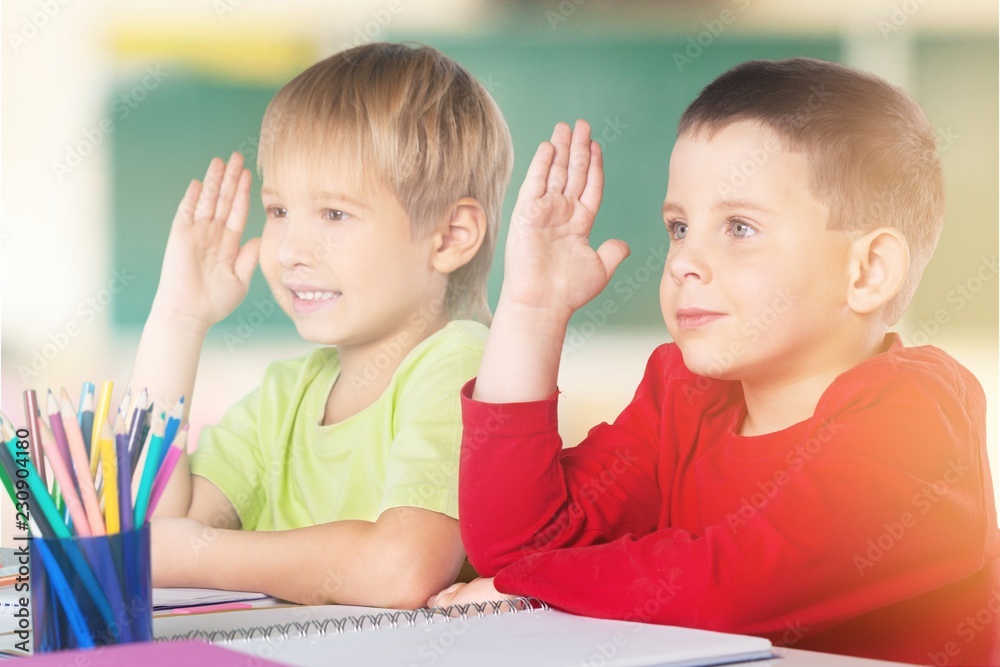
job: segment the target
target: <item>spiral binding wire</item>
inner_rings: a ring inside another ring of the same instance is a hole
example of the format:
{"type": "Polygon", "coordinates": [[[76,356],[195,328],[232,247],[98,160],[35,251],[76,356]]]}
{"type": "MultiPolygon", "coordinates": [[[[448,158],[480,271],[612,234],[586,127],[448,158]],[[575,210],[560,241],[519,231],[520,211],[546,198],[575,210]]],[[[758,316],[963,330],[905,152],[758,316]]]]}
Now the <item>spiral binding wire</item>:
{"type": "Polygon", "coordinates": [[[517,597],[509,599],[453,605],[446,607],[423,608],[411,611],[391,611],[334,619],[311,620],[266,626],[250,626],[233,630],[202,631],[197,630],[157,639],[157,641],[174,641],[198,639],[214,644],[227,645],[238,641],[249,642],[256,639],[267,641],[279,640],[285,641],[291,638],[322,637],[332,634],[344,634],[350,631],[357,632],[382,629],[383,625],[392,628],[398,628],[403,620],[406,627],[414,627],[421,621],[426,625],[441,622],[449,623],[452,619],[467,620],[473,610],[477,618],[506,613],[533,612],[537,610],[549,610],[548,604],[533,597],[517,597]]]}

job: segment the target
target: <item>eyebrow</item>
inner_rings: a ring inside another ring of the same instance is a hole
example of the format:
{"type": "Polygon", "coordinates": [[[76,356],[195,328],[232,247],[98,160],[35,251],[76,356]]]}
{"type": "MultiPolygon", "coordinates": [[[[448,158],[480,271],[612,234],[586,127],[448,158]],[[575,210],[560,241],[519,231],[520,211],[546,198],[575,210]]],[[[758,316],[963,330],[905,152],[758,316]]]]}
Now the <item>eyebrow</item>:
{"type": "MultiPolygon", "coordinates": [[[[734,209],[732,208],[750,210],[770,215],[772,211],[750,200],[744,199],[727,199],[713,202],[712,209],[734,209]]],[[[673,202],[668,201],[663,204],[661,211],[663,215],[670,213],[683,215],[684,211],[683,207],[673,202]]]]}
{"type": "Polygon", "coordinates": [[[772,211],[750,200],[744,199],[727,199],[715,202],[712,208],[730,208],[747,209],[766,214],[772,214],[772,211]]]}
{"type": "MultiPolygon", "coordinates": [[[[329,191],[323,191],[318,194],[318,198],[323,201],[333,201],[344,202],[358,208],[368,209],[371,208],[361,201],[344,193],[329,191]]],[[[267,196],[278,197],[278,193],[272,188],[264,187],[261,191],[261,196],[267,196]]]]}

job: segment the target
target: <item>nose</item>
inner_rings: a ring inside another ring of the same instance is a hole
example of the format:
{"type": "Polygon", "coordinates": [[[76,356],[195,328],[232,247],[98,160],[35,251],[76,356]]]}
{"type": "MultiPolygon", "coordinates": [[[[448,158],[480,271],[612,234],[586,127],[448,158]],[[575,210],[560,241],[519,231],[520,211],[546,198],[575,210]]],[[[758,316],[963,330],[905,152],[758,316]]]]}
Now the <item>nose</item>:
{"type": "Polygon", "coordinates": [[[689,228],[688,236],[681,241],[672,241],[666,261],[666,270],[675,284],[680,287],[684,282],[693,281],[705,283],[711,281],[712,275],[707,258],[707,253],[702,242],[693,237],[689,228]]]}
{"type": "Polygon", "coordinates": [[[287,269],[303,267],[310,267],[316,262],[316,240],[314,235],[310,233],[308,223],[301,221],[287,221],[283,226],[282,235],[280,239],[277,258],[281,265],[287,269]]]}

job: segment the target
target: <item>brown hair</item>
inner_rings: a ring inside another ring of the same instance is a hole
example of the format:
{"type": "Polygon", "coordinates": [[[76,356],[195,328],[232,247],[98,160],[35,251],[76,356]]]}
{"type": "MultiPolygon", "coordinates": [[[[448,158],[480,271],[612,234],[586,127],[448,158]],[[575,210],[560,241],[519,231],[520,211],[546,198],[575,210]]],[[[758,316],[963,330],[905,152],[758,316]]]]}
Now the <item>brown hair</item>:
{"type": "Polygon", "coordinates": [[[475,258],[449,275],[446,305],[451,317],[469,317],[489,323],[491,316],[486,297],[486,283],[496,243],[505,188],[509,182],[513,159],[512,141],[504,117],[485,87],[454,61],[431,47],[400,44],[372,43],[345,50],[315,64],[284,86],[271,101],[264,115],[258,160],[259,173],[271,168],[286,151],[307,155],[313,171],[340,155],[358,155],[365,168],[352,185],[363,188],[365,179],[373,179],[393,192],[408,215],[414,236],[429,233],[455,202],[466,196],[480,201],[486,213],[487,233],[475,258]]]}
{"type": "Polygon", "coordinates": [[[806,58],[771,61],[752,61],[736,66],[709,84],[683,114],[678,127],[678,136],[715,131],[735,121],[757,121],[781,135],[789,149],[807,154],[811,194],[830,208],[829,229],[870,231],[886,225],[897,229],[906,237],[910,253],[908,274],[899,292],[886,306],[884,314],[887,326],[896,322],[910,302],[940,236],[944,215],[944,183],[933,130],[918,104],[901,89],[876,76],[843,65],[806,58]]]}

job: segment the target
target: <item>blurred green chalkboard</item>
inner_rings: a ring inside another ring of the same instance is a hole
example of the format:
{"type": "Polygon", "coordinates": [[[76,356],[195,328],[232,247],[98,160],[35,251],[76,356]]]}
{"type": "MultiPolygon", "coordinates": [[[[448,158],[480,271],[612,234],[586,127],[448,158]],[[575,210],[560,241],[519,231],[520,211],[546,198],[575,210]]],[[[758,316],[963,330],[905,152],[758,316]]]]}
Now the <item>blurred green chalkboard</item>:
{"type": "MultiPolygon", "coordinates": [[[[591,239],[595,246],[609,237],[623,238],[632,247],[632,255],[621,267],[606,291],[575,316],[574,325],[586,335],[591,326],[662,326],[658,300],[658,286],[668,240],[658,212],[666,189],[668,161],[677,122],[683,110],[707,83],[735,64],[749,59],[806,56],[837,60],[841,51],[835,37],[783,38],[721,36],[696,49],[690,35],[651,39],[622,37],[553,40],[550,35],[508,33],[460,37],[420,36],[419,41],[436,47],[464,65],[488,87],[506,116],[514,142],[516,160],[502,219],[508,219],[519,184],[538,142],[548,137],[555,122],[586,118],[605,151],[606,183],[604,202],[591,239]]],[[[211,157],[240,150],[254,163],[261,117],[277,86],[259,86],[175,72],[149,96],[112,135],[113,238],[115,267],[128,267],[136,276],[134,287],[115,299],[114,324],[124,328],[142,327],[155,291],[170,220],[190,178],[201,177],[211,157]]],[[[259,269],[247,299],[214,333],[231,337],[249,328],[292,332],[291,323],[275,307],[259,269]]],[[[504,229],[488,287],[494,305],[500,289],[504,229]]],[[[260,234],[263,218],[256,181],[247,236],[260,234]]],[[[387,39],[414,39],[413,35],[388,35],[387,39]]]]}

